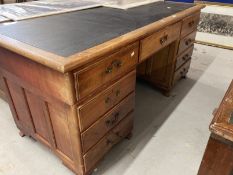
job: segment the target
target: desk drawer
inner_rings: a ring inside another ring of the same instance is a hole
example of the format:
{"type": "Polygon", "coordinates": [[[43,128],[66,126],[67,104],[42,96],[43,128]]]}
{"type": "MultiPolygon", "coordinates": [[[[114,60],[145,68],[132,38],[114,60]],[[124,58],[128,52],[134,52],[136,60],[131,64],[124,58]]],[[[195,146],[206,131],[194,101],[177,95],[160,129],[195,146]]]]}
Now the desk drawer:
{"type": "Polygon", "coordinates": [[[179,55],[184,51],[194,44],[195,39],[196,35],[196,31],[193,32],[184,38],[180,41],[178,55],[179,55]]]}
{"type": "Polygon", "coordinates": [[[176,84],[177,81],[186,76],[186,74],[187,74],[190,67],[191,61],[191,59],[185,63],[182,67],[175,72],[173,84],[176,84]]]}
{"type": "Polygon", "coordinates": [[[191,59],[193,51],[194,45],[192,45],[192,46],[178,57],[176,63],[176,70],[182,66],[185,62],[191,59]]]}
{"type": "Polygon", "coordinates": [[[162,48],[166,47],[168,45],[172,42],[178,39],[180,35],[181,26],[181,22],[180,22],[178,23],[177,23],[167,27],[166,28],[151,35],[140,41],[140,61],[142,61],[144,60],[162,48]]]}
{"type": "Polygon", "coordinates": [[[92,169],[94,168],[94,167],[112,147],[125,137],[132,131],[133,125],[133,117],[131,112],[125,119],[124,119],[114,128],[103,138],[90,150],[84,155],[84,161],[85,171],[88,172],[92,169]]]}
{"type": "Polygon", "coordinates": [[[132,71],[127,75],[114,84],[110,87],[83,105],[78,108],[78,110],[80,125],[81,132],[85,130],[89,127],[103,115],[114,106],[118,103],[130,93],[134,91],[135,87],[136,76],[136,72],[132,71]]]}
{"type": "Polygon", "coordinates": [[[134,93],[131,94],[119,104],[110,111],[104,116],[96,122],[89,128],[83,133],[81,134],[82,140],[83,152],[85,153],[94,145],[110,130],[114,127],[128,114],[133,111],[135,102],[134,95],[134,93]]]}
{"type": "Polygon", "coordinates": [[[118,77],[125,72],[128,71],[134,67],[135,67],[138,61],[138,55],[139,43],[135,43],[119,51],[100,61],[75,74],[76,80],[76,86],[78,98],[79,99],[89,95],[96,90],[107,83],[108,82],[112,81],[118,77]]]}
{"type": "Polygon", "coordinates": [[[193,15],[188,17],[183,20],[181,33],[181,37],[184,37],[192,32],[197,29],[197,25],[199,24],[200,17],[200,13],[193,15]]]}

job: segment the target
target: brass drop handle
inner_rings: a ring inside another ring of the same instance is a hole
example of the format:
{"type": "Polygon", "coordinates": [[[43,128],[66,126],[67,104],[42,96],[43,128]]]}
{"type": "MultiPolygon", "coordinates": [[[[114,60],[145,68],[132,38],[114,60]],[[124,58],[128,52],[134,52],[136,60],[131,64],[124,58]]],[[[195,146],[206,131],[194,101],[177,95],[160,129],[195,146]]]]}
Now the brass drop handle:
{"type": "Polygon", "coordinates": [[[182,75],[186,72],[186,68],[185,68],[179,73],[182,75]]]}
{"type": "Polygon", "coordinates": [[[112,65],[116,67],[116,68],[120,68],[122,65],[123,64],[121,60],[116,60],[112,62],[112,65]]]}
{"type": "Polygon", "coordinates": [[[113,121],[112,119],[111,123],[113,126],[116,122],[117,124],[117,122],[119,118],[120,113],[118,111],[114,116],[113,121]]]}
{"type": "Polygon", "coordinates": [[[111,127],[117,123],[119,118],[120,113],[118,112],[116,113],[115,113],[112,119],[106,120],[106,122],[105,122],[107,127],[111,127]]]}
{"type": "Polygon", "coordinates": [[[189,22],[188,26],[189,24],[189,27],[191,27],[195,24],[194,20],[190,22],[189,22]]]}
{"type": "Polygon", "coordinates": [[[190,39],[186,40],[185,44],[188,46],[192,41],[192,39],[188,38],[190,39]]]}
{"type": "Polygon", "coordinates": [[[189,54],[186,54],[182,59],[185,61],[189,59],[189,57],[190,59],[189,54]]]}
{"type": "Polygon", "coordinates": [[[108,104],[111,100],[110,96],[109,98],[108,96],[105,100],[105,103],[108,104]]]}
{"type": "Polygon", "coordinates": [[[112,72],[113,70],[112,64],[111,66],[108,66],[105,71],[106,74],[108,74],[112,72]]]}
{"type": "Polygon", "coordinates": [[[161,38],[160,39],[160,44],[163,45],[165,44],[168,39],[168,35],[166,35],[161,38]]]}
{"type": "Polygon", "coordinates": [[[185,57],[184,55],[182,59],[185,61],[186,61],[188,55],[186,53],[185,57]]]}

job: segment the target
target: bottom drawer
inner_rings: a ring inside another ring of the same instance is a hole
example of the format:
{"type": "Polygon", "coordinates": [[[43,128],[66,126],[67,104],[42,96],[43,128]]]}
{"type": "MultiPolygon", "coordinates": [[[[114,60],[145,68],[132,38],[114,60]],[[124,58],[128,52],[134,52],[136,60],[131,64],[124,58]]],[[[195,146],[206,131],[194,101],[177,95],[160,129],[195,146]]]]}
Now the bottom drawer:
{"type": "Polygon", "coordinates": [[[84,155],[84,157],[85,171],[87,172],[91,171],[94,167],[112,147],[116,144],[121,140],[127,136],[132,130],[133,126],[133,114],[131,113],[124,119],[114,128],[103,138],[90,150],[84,155]]]}
{"type": "Polygon", "coordinates": [[[193,45],[189,48],[182,54],[177,58],[176,65],[176,70],[177,70],[186,62],[190,59],[191,59],[193,51],[194,45],[193,45]]]}
{"type": "Polygon", "coordinates": [[[187,74],[190,67],[191,61],[191,59],[185,63],[182,67],[175,72],[173,84],[175,84],[177,81],[186,76],[186,74],[187,74]]]}
{"type": "Polygon", "coordinates": [[[126,98],[100,119],[96,122],[89,128],[83,133],[81,134],[83,149],[84,154],[103,137],[107,132],[113,128],[125,117],[132,111],[133,111],[134,107],[135,100],[134,99],[134,93],[131,93],[130,95],[126,97],[126,98]]]}

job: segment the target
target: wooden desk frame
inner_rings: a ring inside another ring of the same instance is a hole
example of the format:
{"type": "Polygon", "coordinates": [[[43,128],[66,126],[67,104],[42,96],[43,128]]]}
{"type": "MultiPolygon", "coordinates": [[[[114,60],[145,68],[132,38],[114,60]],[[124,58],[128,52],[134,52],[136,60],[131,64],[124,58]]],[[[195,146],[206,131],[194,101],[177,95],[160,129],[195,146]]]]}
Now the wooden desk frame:
{"type": "MultiPolygon", "coordinates": [[[[200,11],[205,5],[197,5],[188,9],[131,32],[109,41],[66,58],[38,49],[5,36],[0,35],[0,74],[1,86],[5,93],[13,115],[16,124],[20,131],[21,136],[27,135],[32,137],[50,148],[63,162],[68,167],[77,174],[84,175],[91,173],[103,156],[117,143],[123,138],[131,136],[133,125],[134,97],[135,91],[136,69],[137,65],[148,61],[150,57],[167,47],[171,49],[169,59],[171,66],[169,77],[169,90],[177,79],[186,75],[191,61],[184,60],[182,69],[176,66],[177,58],[180,57],[178,46],[185,42],[190,42],[186,45],[190,46],[193,41],[189,38],[191,31],[183,36],[182,32],[186,30],[184,26],[192,15],[198,23],[200,11]],[[153,51],[147,49],[148,43],[143,46],[143,42],[161,43],[160,49],[153,51]],[[94,118],[83,117],[87,112],[93,110],[96,121],[90,121],[94,118]],[[147,57],[141,56],[144,47],[150,53],[147,57]],[[172,25],[179,31],[174,34],[172,31],[172,25]],[[99,141],[92,146],[95,143],[89,143],[95,139],[99,141]],[[90,145],[87,149],[84,145],[90,145]],[[98,105],[98,110],[94,109],[98,105]],[[159,33],[164,30],[165,32],[159,33]]],[[[160,84],[152,79],[145,75],[153,83],[160,84]]],[[[147,65],[154,65],[148,62],[147,65]]],[[[191,27],[195,23],[192,21],[191,27]]],[[[195,34],[190,37],[195,38],[195,34]]],[[[186,49],[182,48],[182,53],[186,49]]],[[[154,70],[158,68],[152,66],[154,70]]],[[[153,77],[153,72],[149,75],[153,77]]]]}

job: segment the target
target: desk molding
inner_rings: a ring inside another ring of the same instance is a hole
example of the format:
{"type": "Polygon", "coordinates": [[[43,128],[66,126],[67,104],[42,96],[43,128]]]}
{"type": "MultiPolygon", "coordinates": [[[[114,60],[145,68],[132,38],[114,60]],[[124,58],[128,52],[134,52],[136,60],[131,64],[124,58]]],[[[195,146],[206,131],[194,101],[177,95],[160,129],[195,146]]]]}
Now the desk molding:
{"type": "Polygon", "coordinates": [[[171,24],[175,23],[191,14],[198,12],[206,6],[202,4],[198,4],[183,11],[170,16],[133,31],[104,43],[75,54],[68,57],[64,57],[48,52],[42,50],[16,40],[0,34],[0,46],[6,49],[10,50],[31,60],[46,66],[62,73],[65,73],[74,69],[79,69],[86,64],[91,62],[96,61],[106,54],[110,54],[124,46],[134,42],[143,38],[171,24]]]}

